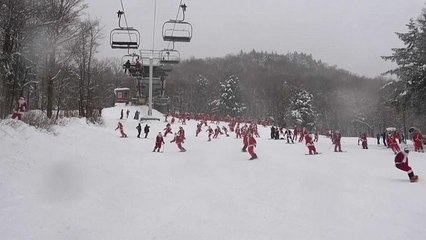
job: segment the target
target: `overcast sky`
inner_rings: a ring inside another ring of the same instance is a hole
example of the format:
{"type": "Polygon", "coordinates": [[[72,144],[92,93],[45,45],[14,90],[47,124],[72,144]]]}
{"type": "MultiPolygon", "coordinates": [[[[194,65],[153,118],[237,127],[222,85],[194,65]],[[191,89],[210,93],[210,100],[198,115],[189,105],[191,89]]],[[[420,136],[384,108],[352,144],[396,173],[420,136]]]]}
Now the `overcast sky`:
{"type": "MultiPolygon", "coordinates": [[[[176,43],[175,49],[179,50],[183,59],[213,57],[222,57],[228,54],[236,54],[241,50],[248,52],[252,50],[274,52],[281,54],[294,51],[312,54],[314,58],[363,76],[374,77],[394,67],[394,64],[383,61],[380,56],[391,54],[391,48],[403,46],[394,32],[406,32],[409,19],[419,17],[423,8],[426,7],[425,0],[260,0],[182,0],[188,6],[185,19],[193,25],[193,37],[191,43],[176,43]]],[[[141,33],[141,47],[145,49],[153,49],[152,33],[155,29],[154,49],[165,49],[168,43],[163,42],[161,36],[161,27],[165,21],[175,18],[180,0],[156,0],[157,9],[154,28],[154,0],[122,0],[129,26],[137,28],[141,33]]],[[[89,6],[88,12],[91,18],[99,18],[105,31],[105,37],[99,50],[99,57],[120,57],[128,52],[124,50],[118,50],[109,48],[109,32],[118,25],[117,10],[121,9],[120,0],[86,0],[89,6]]]]}

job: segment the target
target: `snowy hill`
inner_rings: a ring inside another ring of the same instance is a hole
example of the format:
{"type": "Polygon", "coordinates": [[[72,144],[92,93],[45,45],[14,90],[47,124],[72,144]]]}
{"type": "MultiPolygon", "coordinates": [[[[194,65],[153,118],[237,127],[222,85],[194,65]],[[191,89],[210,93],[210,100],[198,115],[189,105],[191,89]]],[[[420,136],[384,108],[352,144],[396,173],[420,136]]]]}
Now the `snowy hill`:
{"type": "MultiPolygon", "coordinates": [[[[331,240],[351,239],[355,240],[364,239],[384,240],[397,239],[424,240],[426,235],[425,180],[410,184],[406,174],[393,166],[394,154],[382,145],[377,145],[374,139],[369,139],[369,150],[362,150],[355,138],[343,138],[342,145],[344,153],[334,153],[329,139],[322,136],[316,145],[321,154],[315,156],[305,155],[307,149],[303,143],[287,144],[283,140],[269,140],[269,128],[261,128],[256,151],[260,159],[248,162],[249,154],[241,152],[242,141],[232,133],[230,137],[221,136],[208,143],[205,126],[199,137],[195,137],[196,121],[189,121],[185,127],[187,139],[184,145],[188,152],[181,153],[168,135],[163,153],[153,153],[155,135],[165,127],[164,116],[155,110],[153,115],[162,121],[142,121],[152,127],[147,139],[136,139],[138,121],[132,118],[137,109],[146,117],[146,107],[119,106],[103,110],[104,126],[87,125],[83,119],[73,119],[65,126],[55,127],[55,134],[40,131],[21,122],[6,120],[0,121],[0,239],[14,240],[29,239],[39,240],[54,239],[105,240],[132,239],[212,239],[260,239],[324,239],[331,240]],[[120,138],[118,130],[114,131],[120,118],[120,109],[130,110],[129,118],[122,121],[129,138],[120,138]]],[[[410,152],[409,157],[410,164],[421,179],[426,174],[425,153],[410,152]]],[[[175,132],[180,124],[176,123],[172,127],[175,132]]]]}

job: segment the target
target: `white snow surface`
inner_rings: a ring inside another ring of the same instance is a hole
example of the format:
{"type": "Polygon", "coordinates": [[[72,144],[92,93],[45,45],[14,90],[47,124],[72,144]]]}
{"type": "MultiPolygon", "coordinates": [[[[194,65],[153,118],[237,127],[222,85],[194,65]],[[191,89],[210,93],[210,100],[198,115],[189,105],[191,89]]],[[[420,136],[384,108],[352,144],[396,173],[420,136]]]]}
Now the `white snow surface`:
{"type": "MultiPolygon", "coordinates": [[[[0,238],[7,240],[63,240],[132,240],[149,239],[198,240],[297,239],[358,240],[363,239],[386,240],[399,239],[426,240],[426,195],[425,182],[422,177],[426,171],[425,153],[410,152],[408,160],[421,181],[410,184],[407,174],[394,167],[394,154],[382,145],[377,145],[374,138],[369,138],[369,150],[363,150],[357,143],[357,138],[342,138],[343,153],[334,153],[330,139],[321,136],[316,146],[321,155],[309,156],[304,143],[288,144],[283,140],[270,140],[269,127],[259,126],[261,137],[257,139],[256,151],[259,159],[248,161],[249,154],[241,151],[242,140],[222,135],[208,143],[205,126],[199,136],[195,137],[196,123],[193,119],[183,126],[186,131],[185,152],[179,152],[176,144],[170,142],[172,135],[167,136],[163,153],[152,152],[156,134],[165,128],[163,114],[154,111],[153,115],[162,121],[142,121],[142,127],[148,124],[151,128],[148,138],[136,139],[138,121],[133,119],[134,111],[141,110],[141,117],[147,116],[147,108],[142,106],[117,106],[103,110],[104,126],[88,125],[84,119],[70,119],[67,125],[55,127],[55,134],[41,131],[16,120],[4,120],[0,122],[0,238]],[[129,118],[122,121],[129,138],[120,138],[118,130],[114,132],[122,108],[131,110],[129,118]]],[[[177,122],[171,126],[175,132],[181,124],[177,122]]]]}

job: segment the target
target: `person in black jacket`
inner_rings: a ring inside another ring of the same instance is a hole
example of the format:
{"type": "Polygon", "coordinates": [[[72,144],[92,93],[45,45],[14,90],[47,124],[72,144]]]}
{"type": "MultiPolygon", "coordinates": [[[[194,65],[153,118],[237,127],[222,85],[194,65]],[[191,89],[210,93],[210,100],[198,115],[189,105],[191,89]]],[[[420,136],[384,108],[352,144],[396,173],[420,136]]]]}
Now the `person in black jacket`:
{"type": "Polygon", "coordinates": [[[139,122],[136,128],[138,132],[137,138],[140,138],[141,130],[141,125],[139,122]]]}
{"type": "Polygon", "coordinates": [[[149,131],[150,126],[149,126],[146,124],[144,128],[145,138],[147,138],[149,131]]]}

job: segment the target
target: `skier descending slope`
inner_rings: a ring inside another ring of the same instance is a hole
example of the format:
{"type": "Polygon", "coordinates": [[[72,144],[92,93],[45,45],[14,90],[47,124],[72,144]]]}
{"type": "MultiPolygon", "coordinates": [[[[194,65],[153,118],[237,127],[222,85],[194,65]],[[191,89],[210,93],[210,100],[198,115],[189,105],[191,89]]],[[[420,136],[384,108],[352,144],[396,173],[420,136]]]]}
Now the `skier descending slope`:
{"type": "Polygon", "coordinates": [[[318,152],[317,152],[311,136],[308,132],[307,134],[304,135],[305,140],[306,144],[307,148],[308,147],[309,152],[310,156],[312,154],[318,154],[318,152]]]}
{"type": "Polygon", "coordinates": [[[208,141],[211,141],[211,137],[213,134],[213,129],[209,126],[208,125],[208,129],[205,131],[208,132],[208,141]]]}
{"type": "Polygon", "coordinates": [[[335,146],[334,148],[334,152],[342,152],[341,147],[341,138],[342,136],[339,130],[335,130],[332,137],[332,141],[335,146]]]}
{"type": "Polygon", "coordinates": [[[248,160],[253,160],[258,158],[256,153],[254,151],[255,148],[257,143],[256,140],[253,135],[251,131],[247,133],[248,143],[248,151],[251,156],[252,157],[248,160]]]}
{"type": "Polygon", "coordinates": [[[184,142],[184,136],[180,134],[176,133],[175,132],[174,139],[169,143],[175,142],[177,145],[181,152],[185,152],[186,150],[182,145],[184,142]]]}
{"type": "Polygon", "coordinates": [[[167,136],[168,133],[172,133],[171,125],[169,123],[165,126],[167,127],[163,129],[164,133],[164,137],[168,137],[167,136]]]}
{"type": "Polygon", "coordinates": [[[122,139],[123,138],[127,138],[127,134],[124,133],[124,127],[122,123],[120,122],[118,122],[118,124],[115,130],[119,129],[121,134],[122,139]]]}
{"type": "Polygon", "coordinates": [[[407,172],[410,182],[417,182],[418,180],[418,176],[416,175],[414,175],[414,173],[412,169],[408,164],[408,156],[409,150],[408,148],[404,148],[404,151],[400,151],[400,152],[396,154],[395,159],[395,167],[403,171],[407,172]]]}
{"type": "Polygon", "coordinates": [[[155,146],[153,152],[157,151],[158,152],[159,152],[162,145],[165,144],[164,139],[161,132],[159,132],[156,138],[155,146]]]}
{"type": "Polygon", "coordinates": [[[242,151],[245,152],[247,151],[248,143],[248,131],[247,127],[243,127],[241,130],[242,140],[243,138],[243,144],[242,151]]]}

